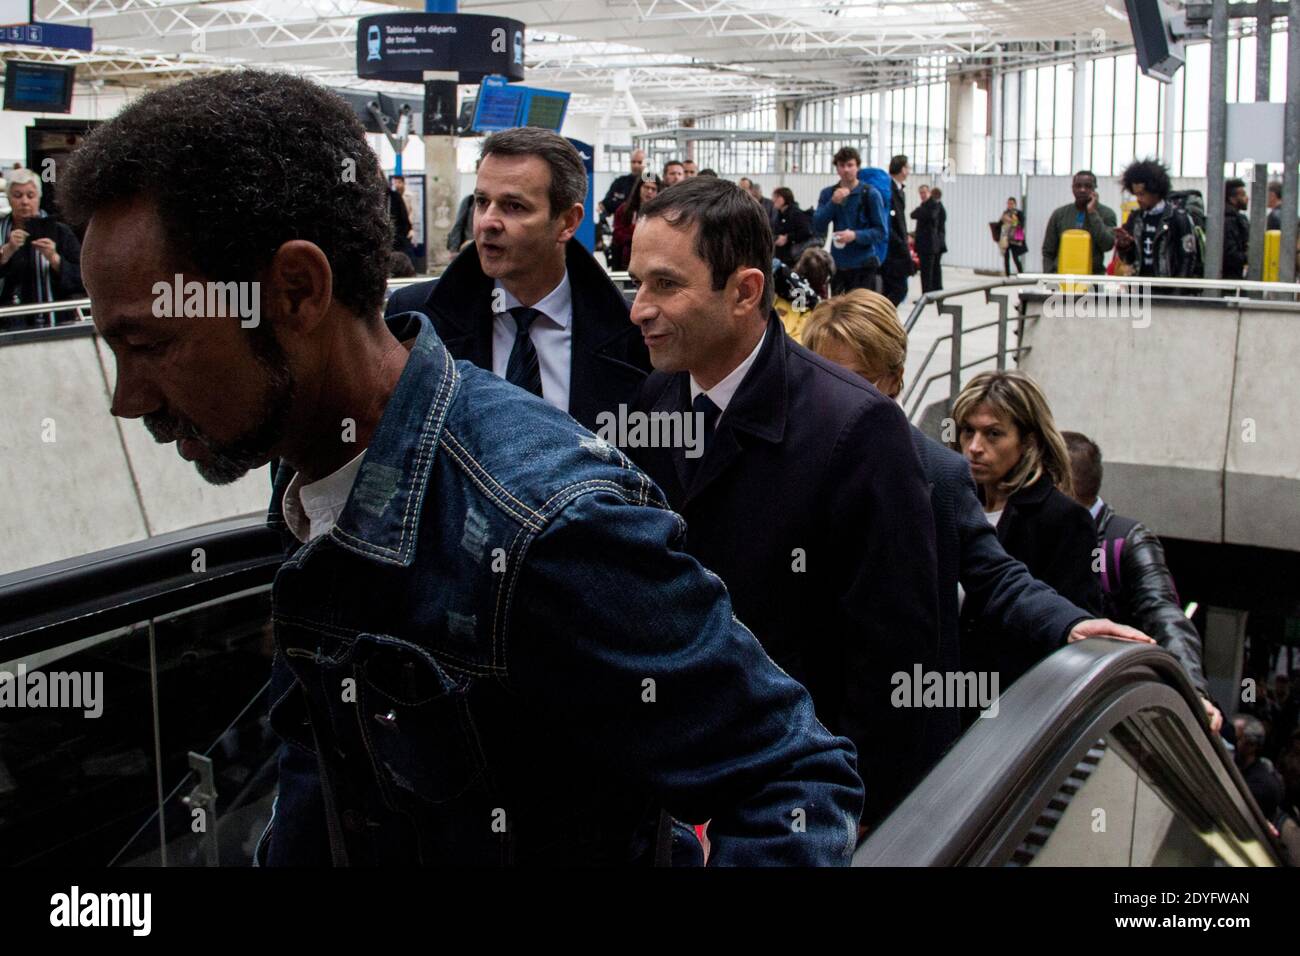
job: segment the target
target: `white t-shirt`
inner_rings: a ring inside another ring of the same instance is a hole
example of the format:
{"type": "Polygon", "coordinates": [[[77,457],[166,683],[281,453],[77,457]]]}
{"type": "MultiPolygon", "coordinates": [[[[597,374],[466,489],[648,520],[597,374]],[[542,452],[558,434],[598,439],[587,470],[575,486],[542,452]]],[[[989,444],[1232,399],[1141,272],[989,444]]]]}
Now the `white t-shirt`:
{"type": "Polygon", "coordinates": [[[984,514],[989,523],[994,527],[997,527],[1004,512],[1004,508],[999,510],[990,512],[985,512],[984,514]]]}
{"type": "Polygon", "coordinates": [[[348,500],[363,458],[365,454],[364,450],[353,459],[336,471],[312,483],[300,484],[300,475],[295,475],[286,489],[282,505],[285,521],[293,535],[305,544],[328,532],[337,521],[348,500]]]}

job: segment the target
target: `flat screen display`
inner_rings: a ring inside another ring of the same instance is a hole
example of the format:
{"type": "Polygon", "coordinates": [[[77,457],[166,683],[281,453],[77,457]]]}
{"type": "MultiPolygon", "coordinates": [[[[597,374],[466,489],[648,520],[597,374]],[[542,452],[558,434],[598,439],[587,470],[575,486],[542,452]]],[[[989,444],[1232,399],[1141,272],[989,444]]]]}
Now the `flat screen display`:
{"type": "Polygon", "coordinates": [[[75,74],[75,66],[36,63],[10,60],[6,65],[3,109],[14,111],[62,113],[70,113],[75,74]]]}

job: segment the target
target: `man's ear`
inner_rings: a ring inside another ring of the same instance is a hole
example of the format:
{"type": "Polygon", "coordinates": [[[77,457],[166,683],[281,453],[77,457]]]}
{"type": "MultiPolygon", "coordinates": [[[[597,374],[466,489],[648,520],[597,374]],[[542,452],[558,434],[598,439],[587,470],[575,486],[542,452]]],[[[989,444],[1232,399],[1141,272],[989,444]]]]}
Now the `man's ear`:
{"type": "Polygon", "coordinates": [[[314,243],[303,240],[291,240],[281,245],[262,274],[260,290],[263,308],[276,317],[279,328],[300,334],[310,334],[324,318],[332,305],[332,269],[324,252],[314,243]]]}
{"type": "MultiPolygon", "coordinates": [[[[762,270],[750,267],[740,269],[736,275],[735,285],[736,293],[735,310],[741,314],[747,314],[761,307],[765,283],[765,278],[762,270]]],[[[767,316],[762,316],[765,321],[767,316]]]]}
{"type": "Polygon", "coordinates": [[[557,241],[561,244],[566,244],[576,233],[584,217],[585,212],[582,204],[576,203],[560,214],[561,229],[557,236],[557,241]]]}

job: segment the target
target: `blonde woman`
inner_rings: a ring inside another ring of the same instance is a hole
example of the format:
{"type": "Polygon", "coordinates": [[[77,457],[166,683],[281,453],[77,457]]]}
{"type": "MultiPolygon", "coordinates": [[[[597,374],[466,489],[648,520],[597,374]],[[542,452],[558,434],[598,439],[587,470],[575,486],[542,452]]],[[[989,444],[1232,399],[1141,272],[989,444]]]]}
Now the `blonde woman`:
{"type": "MultiPolygon", "coordinates": [[[[959,619],[976,628],[1022,650],[1021,657],[1036,660],[1067,641],[1099,636],[1149,642],[1138,630],[1093,617],[1091,611],[1062,597],[1032,575],[1032,569],[1009,555],[992,523],[987,518],[964,457],[913,429],[913,443],[931,488],[931,501],[935,520],[938,566],[940,637],[939,658],[941,671],[973,670],[989,656],[977,650],[972,657],[960,638],[959,619]]],[[[885,395],[896,398],[904,387],[907,337],[893,305],[886,297],[866,290],[855,290],[821,303],[808,318],[803,331],[804,346],[866,379],[885,395]]],[[[934,760],[960,730],[957,711],[936,711],[929,756],[934,760]]]]}
{"type": "MultiPolygon", "coordinates": [[[[999,538],[1007,552],[1024,563],[1035,577],[1078,605],[1096,614],[1102,609],[1099,577],[1092,569],[1092,552],[1096,545],[1095,525],[1089,512],[1072,499],[1069,456],[1043,392],[1030,376],[1019,370],[981,372],[964,387],[952,407],[957,434],[955,443],[967,460],[980,493],[986,519],[997,528],[999,538]]],[[[970,639],[990,646],[998,639],[995,633],[972,634],[970,639]]],[[[1018,670],[1025,660],[1009,663],[1004,660],[1004,669],[1018,670]]]]}

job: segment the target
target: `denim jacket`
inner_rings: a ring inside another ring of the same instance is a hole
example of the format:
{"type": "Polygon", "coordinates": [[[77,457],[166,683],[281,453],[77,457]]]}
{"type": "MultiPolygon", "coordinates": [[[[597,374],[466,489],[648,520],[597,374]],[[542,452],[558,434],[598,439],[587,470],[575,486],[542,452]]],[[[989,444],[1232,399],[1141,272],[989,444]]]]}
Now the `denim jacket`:
{"type": "MultiPolygon", "coordinates": [[[[273,583],[274,663],[271,722],[282,738],[279,794],[257,858],[269,864],[598,865],[645,864],[663,855],[666,828],[655,831],[661,812],[691,824],[710,820],[711,864],[848,864],[863,799],[851,743],[818,724],[807,691],[773,663],[733,612],[723,583],[683,551],[685,527],[654,484],[615,448],[596,438],[559,410],[469,363],[453,361],[424,315],[407,312],[388,321],[399,340],[414,339],[409,359],[363,459],[351,496],[332,531],[291,552],[273,583]]],[[[281,467],[268,523],[284,530],[280,504],[291,470],[281,467]]]]}

